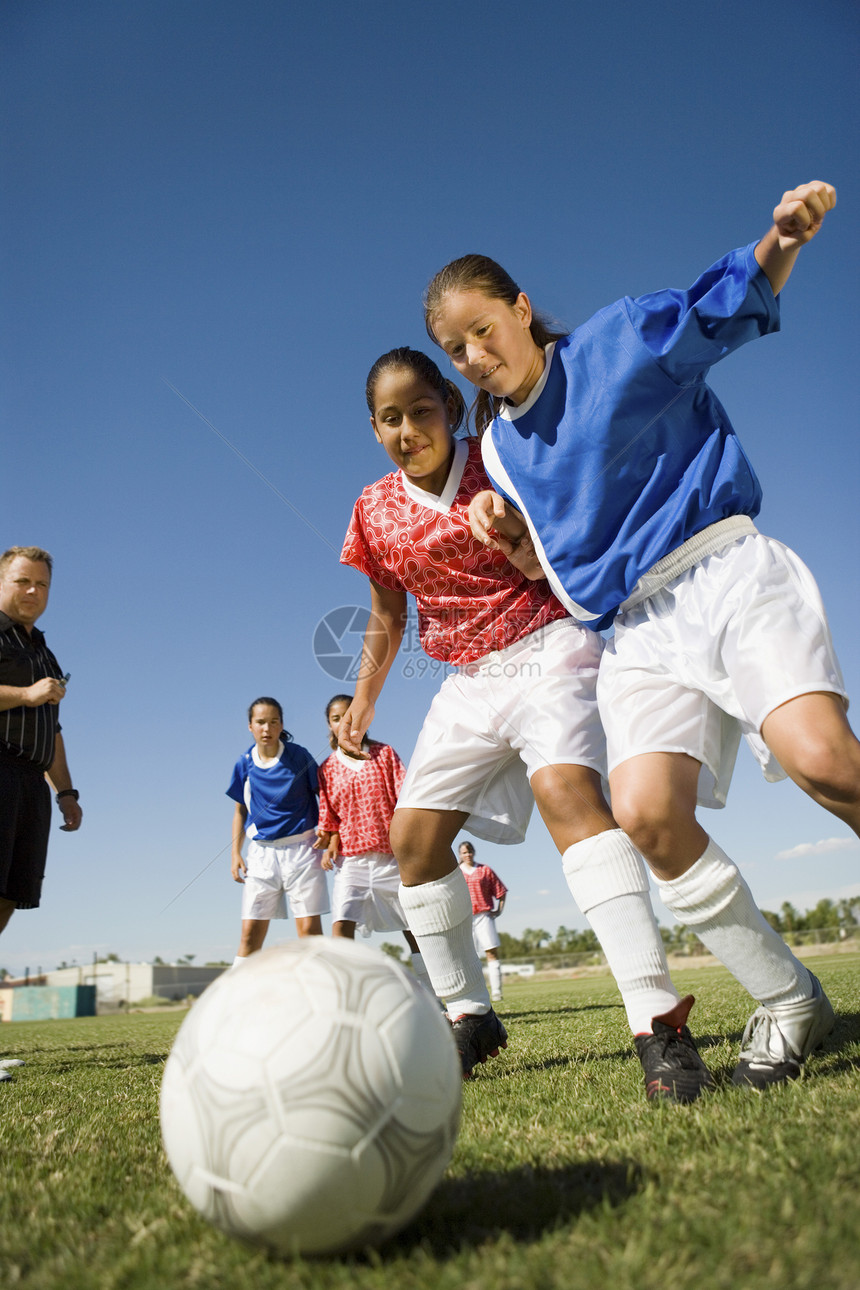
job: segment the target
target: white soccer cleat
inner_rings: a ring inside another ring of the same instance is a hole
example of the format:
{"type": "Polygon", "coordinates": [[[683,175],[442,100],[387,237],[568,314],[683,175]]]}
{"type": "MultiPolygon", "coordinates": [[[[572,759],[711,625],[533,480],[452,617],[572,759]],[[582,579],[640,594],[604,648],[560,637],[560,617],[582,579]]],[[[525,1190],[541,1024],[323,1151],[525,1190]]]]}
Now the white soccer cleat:
{"type": "Polygon", "coordinates": [[[760,1089],[800,1077],[805,1058],[816,1048],[820,1046],[835,1024],[835,1016],[819,980],[810,972],[814,994],[807,1000],[772,1009],[762,1005],[750,1017],[742,1038],[740,1060],[733,1074],[733,1083],[760,1089]]]}

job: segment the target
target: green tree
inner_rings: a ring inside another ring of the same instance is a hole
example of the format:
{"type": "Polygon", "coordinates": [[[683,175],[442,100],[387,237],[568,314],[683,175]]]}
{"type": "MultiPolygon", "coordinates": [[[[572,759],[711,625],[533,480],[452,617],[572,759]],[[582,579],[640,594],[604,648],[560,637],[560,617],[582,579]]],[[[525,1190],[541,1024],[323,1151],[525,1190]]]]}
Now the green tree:
{"type": "Polygon", "coordinates": [[[826,898],[819,901],[813,910],[808,911],[805,920],[808,929],[837,929],[839,925],[839,910],[832,900],[826,898]]]}
{"type": "Polygon", "coordinates": [[[549,933],[543,929],[535,929],[527,928],[523,931],[521,939],[522,943],[526,948],[527,953],[533,953],[538,951],[550,942],[551,938],[549,933]]]}
{"type": "Polygon", "coordinates": [[[521,940],[504,931],[500,931],[500,953],[503,960],[508,960],[520,958],[528,956],[529,952],[521,940]]]}
{"type": "Polygon", "coordinates": [[[860,925],[860,897],[852,897],[840,901],[838,907],[840,926],[848,931],[860,925]]]}
{"type": "Polygon", "coordinates": [[[402,947],[397,944],[387,942],[383,942],[380,947],[381,951],[402,964],[404,960],[404,952],[402,947]]]}
{"type": "Polygon", "coordinates": [[[803,921],[801,916],[790,902],[784,902],[781,907],[782,931],[789,932],[800,930],[803,921]]]}
{"type": "Polygon", "coordinates": [[[573,939],[575,939],[576,933],[568,929],[562,925],[557,930],[549,948],[554,952],[564,952],[568,950],[573,939]]]}

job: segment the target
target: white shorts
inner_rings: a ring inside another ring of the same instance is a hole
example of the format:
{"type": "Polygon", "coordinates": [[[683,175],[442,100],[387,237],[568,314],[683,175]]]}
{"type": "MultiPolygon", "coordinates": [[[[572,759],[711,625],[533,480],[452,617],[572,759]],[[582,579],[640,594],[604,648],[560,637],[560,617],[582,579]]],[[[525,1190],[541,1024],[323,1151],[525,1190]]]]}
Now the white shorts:
{"type": "Polygon", "coordinates": [[[500,939],[496,925],[496,919],[488,912],[473,914],[472,935],[475,949],[479,956],[489,950],[496,950],[500,944],[500,939]]]}
{"type": "Polygon", "coordinates": [[[607,644],[600,670],[598,694],[607,740],[610,771],[633,756],[656,751],[684,752],[701,763],[698,804],[717,807],[725,804],[741,733],[746,738],[768,781],[786,776],[759,734],[763,721],[776,707],[803,694],[829,691],[845,698],[844,685],[818,588],[809,570],[791,550],[761,533],[740,538],[698,563],[616,619],[614,639],[607,644]]]}
{"type": "Polygon", "coordinates": [[[399,900],[400,875],[397,863],[393,856],[380,853],[368,853],[353,857],[345,857],[335,870],[332,894],[332,922],[346,921],[354,922],[361,936],[368,936],[373,932],[406,930],[408,924],[399,900]]]}
{"type": "Polygon", "coordinates": [[[447,677],[430,708],[417,741],[397,803],[397,807],[466,812],[469,816],[463,827],[484,840],[506,844],[523,842],[534,801],[527,781],[539,768],[561,764],[584,765],[605,776],[605,742],[596,699],[596,683],[603,638],[567,618],[550,624],[501,651],[497,651],[447,677]]]}
{"type": "Polygon", "coordinates": [[[321,853],[310,846],[315,839],[315,829],[291,838],[268,841],[253,839],[249,841],[246,858],[247,869],[242,892],[242,920],[283,919],[287,917],[287,895],[291,903],[293,917],[307,917],[329,913],[328,891],[325,873],[321,866],[321,853]]]}

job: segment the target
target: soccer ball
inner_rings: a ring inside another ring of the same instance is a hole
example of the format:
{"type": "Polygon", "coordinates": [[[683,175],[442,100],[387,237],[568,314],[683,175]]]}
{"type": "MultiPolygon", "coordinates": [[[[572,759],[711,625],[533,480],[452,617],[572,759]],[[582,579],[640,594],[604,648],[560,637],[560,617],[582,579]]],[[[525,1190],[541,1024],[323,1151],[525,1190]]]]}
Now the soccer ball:
{"type": "Polygon", "coordinates": [[[461,1069],[448,1024],[435,1000],[406,970],[380,952],[347,941],[309,937],[258,953],[211,984],[182,1024],[165,1067],[160,1105],[162,1135],[169,1162],[186,1196],[207,1220],[231,1235],[285,1254],[339,1253],[375,1244],[402,1228],[424,1205],[450,1161],[458,1128],[461,1097],[461,1069]]]}

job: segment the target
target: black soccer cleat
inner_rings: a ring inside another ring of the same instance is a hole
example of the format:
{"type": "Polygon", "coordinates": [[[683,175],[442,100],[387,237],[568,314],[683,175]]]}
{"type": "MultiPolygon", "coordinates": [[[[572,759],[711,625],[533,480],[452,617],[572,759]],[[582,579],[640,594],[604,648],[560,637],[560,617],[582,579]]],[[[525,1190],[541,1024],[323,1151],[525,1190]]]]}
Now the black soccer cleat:
{"type": "Polygon", "coordinates": [[[460,1058],[463,1078],[470,1079],[475,1065],[485,1063],[488,1057],[497,1057],[500,1049],[507,1048],[507,1031],[492,1009],[485,1014],[463,1014],[452,1020],[452,1032],[460,1058]]]}
{"type": "Polygon", "coordinates": [[[643,1068],[647,1099],[687,1104],[692,1103],[705,1091],[714,1088],[713,1077],[700,1057],[691,1033],[685,1023],[695,999],[689,994],[667,1013],[652,1019],[653,1034],[635,1035],[635,1046],[643,1068]]]}

